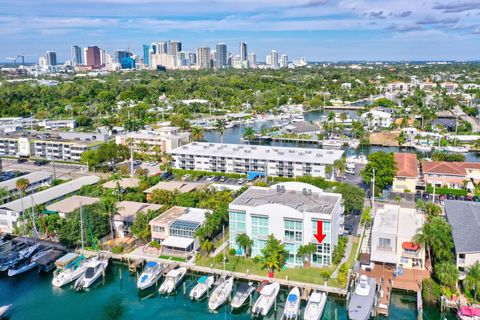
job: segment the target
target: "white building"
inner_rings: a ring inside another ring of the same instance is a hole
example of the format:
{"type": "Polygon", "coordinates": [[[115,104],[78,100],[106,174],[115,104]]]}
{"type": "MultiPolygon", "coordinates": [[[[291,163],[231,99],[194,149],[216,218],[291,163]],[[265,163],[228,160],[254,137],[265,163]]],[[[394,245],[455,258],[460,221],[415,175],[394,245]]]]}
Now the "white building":
{"type": "Polygon", "coordinates": [[[186,132],[180,132],[178,127],[162,127],[155,130],[141,130],[137,132],[132,132],[116,136],[116,144],[128,145],[132,142],[134,151],[141,153],[153,154],[155,146],[159,146],[162,152],[168,152],[185,144],[190,142],[190,133],[186,132]]]}
{"type": "Polygon", "coordinates": [[[376,110],[373,110],[362,114],[361,118],[363,122],[368,124],[369,127],[376,128],[389,128],[392,124],[392,117],[390,113],[385,112],[376,110]]]}
{"type": "Polygon", "coordinates": [[[389,264],[406,268],[425,269],[425,250],[420,246],[412,241],[412,240],[418,229],[422,228],[424,221],[423,215],[417,214],[415,209],[409,208],[403,208],[397,205],[387,205],[382,208],[377,209],[375,215],[371,233],[371,261],[382,264],[389,264]]]}
{"type": "Polygon", "coordinates": [[[221,172],[246,174],[248,172],[256,172],[262,175],[286,177],[308,176],[325,177],[325,166],[332,165],[334,161],[341,158],[343,154],[343,150],[332,150],[300,148],[261,146],[234,144],[204,143],[194,142],[175,149],[170,152],[174,161],[174,167],[180,169],[221,172]]]}
{"type": "Polygon", "coordinates": [[[28,195],[35,192],[40,188],[48,186],[52,180],[53,174],[45,171],[37,171],[31,173],[1,182],[0,183],[0,189],[4,189],[10,194],[2,199],[0,197],[0,203],[6,202],[10,201],[19,196],[19,193],[16,187],[16,182],[20,179],[28,179],[29,183],[28,187],[24,190],[24,194],[28,195]]]}
{"type": "Polygon", "coordinates": [[[333,249],[338,242],[338,238],[343,232],[343,214],[344,208],[341,194],[323,192],[322,190],[309,184],[294,182],[278,183],[270,188],[258,187],[252,187],[247,190],[229,205],[229,232],[230,238],[229,242],[230,248],[236,249],[238,254],[242,254],[242,249],[236,244],[236,235],[246,233],[253,241],[251,257],[259,256],[266,243],[269,235],[273,234],[275,238],[284,243],[289,254],[287,262],[288,266],[301,266],[304,258],[296,255],[299,246],[311,243],[316,245],[317,249],[311,260],[313,265],[322,266],[331,264],[333,249]],[[321,224],[325,237],[320,244],[316,236],[319,224],[321,224]]]}
{"type": "Polygon", "coordinates": [[[76,120],[72,119],[68,119],[64,120],[44,120],[39,122],[38,125],[39,126],[49,130],[55,130],[67,128],[73,131],[77,125],[76,120]]]}
{"type": "Polygon", "coordinates": [[[387,91],[390,92],[402,92],[406,93],[412,90],[415,86],[415,84],[396,81],[396,82],[389,83],[387,86],[387,91]]]}
{"type": "Polygon", "coordinates": [[[23,199],[19,199],[0,205],[0,232],[12,233],[17,225],[17,219],[25,213],[26,214],[30,212],[31,208],[44,204],[47,205],[52,202],[72,194],[80,190],[83,186],[96,184],[101,179],[96,176],[85,176],[72,180],[71,180],[43,191],[38,192],[25,197],[23,199]]]}

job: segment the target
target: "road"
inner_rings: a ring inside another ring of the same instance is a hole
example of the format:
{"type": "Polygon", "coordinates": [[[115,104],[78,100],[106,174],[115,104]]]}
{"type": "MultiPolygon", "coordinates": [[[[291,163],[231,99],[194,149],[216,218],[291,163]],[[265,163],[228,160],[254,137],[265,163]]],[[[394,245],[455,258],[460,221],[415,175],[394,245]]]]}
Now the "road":
{"type": "Polygon", "coordinates": [[[92,173],[88,171],[86,166],[78,164],[74,164],[56,163],[51,162],[47,164],[42,166],[38,166],[34,165],[32,161],[28,161],[23,163],[17,163],[16,159],[1,158],[2,163],[3,171],[19,171],[24,172],[45,171],[49,172],[54,173],[56,178],[70,179],[88,175],[92,175],[92,173]]]}
{"type": "Polygon", "coordinates": [[[469,122],[472,126],[472,131],[475,132],[480,132],[480,125],[475,118],[472,117],[464,113],[464,112],[459,106],[455,106],[453,110],[452,111],[455,116],[460,118],[462,120],[469,122]]]}

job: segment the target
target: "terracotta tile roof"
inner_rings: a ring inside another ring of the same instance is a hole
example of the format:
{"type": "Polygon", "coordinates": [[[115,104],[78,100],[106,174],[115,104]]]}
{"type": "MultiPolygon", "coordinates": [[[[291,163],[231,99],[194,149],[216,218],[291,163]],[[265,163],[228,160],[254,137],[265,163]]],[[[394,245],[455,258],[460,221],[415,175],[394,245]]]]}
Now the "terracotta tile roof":
{"type": "Polygon", "coordinates": [[[466,176],[466,169],[480,169],[480,163],[472,162],[451,162],[431,161],[427,161],[423,160],[422,163],[422,168],[424,173],[438,174],[457,175],[466,176]]]}
{"type": "Polygon", "coordinates": [[[413,153],[394,153],[394,157],[396,164],[397,172],[396,176],[401,177],[418,177],[417,155],[413,153]]]}

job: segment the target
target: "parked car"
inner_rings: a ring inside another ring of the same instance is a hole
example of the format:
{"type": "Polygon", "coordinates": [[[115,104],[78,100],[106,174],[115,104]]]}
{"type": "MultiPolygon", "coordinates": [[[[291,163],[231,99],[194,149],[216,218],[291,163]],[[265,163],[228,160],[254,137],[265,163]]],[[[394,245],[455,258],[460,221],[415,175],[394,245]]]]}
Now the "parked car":
{"type": "Polygon", "coordinates": [[[474,202],[480,202],[480,197],[478,196],[474,196],[473,199],[474,202]]]}
{"type": "Polygon", "coordinates": [[[174,176],[171,172],[165,171],[167,172],[164,172],[160,174],[160,178],[163,180],[171,180],[175,177],[174,176]]]}
{"type": "Polygon", "coordinates": [[[38,166],[42,166],[47,164],[50,162],[47,160],[36,160],[35,162],[34,160],[34,165],[38,166]]]}
{"type": "Polygon", "coordinates": [[[430,198],[430,193],[426,192],[423,193],[423,197],[425,200],[429,200],[430,198]]]}
{"type": "Polygon", "coordinates": [[[215,176],[208,176],[206,180],[206,182],[214,182],[215,176]]]}
{"type": "Polygon", "coordinates": [[[246,180],[244,178],[240,178],[240,180],[239,178],[237,184],[240,185],[244,184],[246,180]]]}
{"type": "Polygon", "coordinates": [[[191,179],[191,175],[189,174],[185,174],[182,178],[183,181],[189,181],[191,179]]]}
{"type": "Polygon", "coordinates": [[[446,195],[446,196],[448,200],[455,200],[455,197],[453,195],[449,194],[446,195]]]}
{"type": "Polygon", "coordinates": [[[465,197],[465,201],[473,201],[473,196],[466,195],[468,196],[465,197]]]}
{"type": "Polygon", "coordinates": [[[355,170],[353,169],[347,169],[345,172],[346,174],[351,175],[355,175],[355,170]]]}
{"type": "Polygon", "coordinates": [[[18,160],[17,158],[17,163],[20,163],[18,164],[23,163],[24,163],[28,161],[28,159],[24,158],[19,158],[18,160]]]}
{"type": "Polygon", "coordinates": [[[227,177],[223,176],[222,175],[219,179],[219,182],[223,182],[222,183],[227,181],[227,177]]]}
{"type": "Polygon", "coordinates": [[[458,195],[454,197],[456,198],[454,199],[458,200],[462,200],[462,201],[466,199],[464,198],[466,197],[458,195]]]}
{"type": "Polygon", "coordinates": [[[134,160],[133,163],[134,166],[138,166],[142,164],[142,160],[134,160]]]}
{"type": "Polygon", "coordinates": [[[422,199],[422,195],[421,191],[416,191],[415,199],[418,200],[418,199],[422,199]]]}

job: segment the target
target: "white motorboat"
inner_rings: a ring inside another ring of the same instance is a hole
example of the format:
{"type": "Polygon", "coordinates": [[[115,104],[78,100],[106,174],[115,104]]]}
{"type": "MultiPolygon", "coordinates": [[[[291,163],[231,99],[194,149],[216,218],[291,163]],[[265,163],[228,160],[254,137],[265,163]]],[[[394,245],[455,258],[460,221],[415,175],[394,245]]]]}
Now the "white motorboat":
{"type": "Polygon", "coordinates": [[[313,292],[310,297],[307,304],[306,309],[305,308],[303,319],[306,320],[319,320],[322,316],[326,304],[327,298],[327,296],[325,292],[321,293],[317,292],[313,292]]]}
{"type": "Polygon", "coordinates": [[[147,289],[156,283],[162,277],[165,267],[162,263],[158,263],[154,261],[151,261],[147,262],[143,271],[139,277],[137,283],[137,288],[141,290],[147,289]]]}
{"type": "Polygon", "coordinates": [[[94,258],[87,263],[85,273],[81,277],[76,280],[74,287],[77,290],[83,290],[88,288],[92,286],[96,281],[98,279],[103,275],[104,275],[105,271],[108,266],[108,259],[102,258],[94,258]]]}
{"type": "Polygon", "coordinates": [[[196,286],[191,290],[189,295],[191,300],[200,300],[213,285],[214,283],[214,277],[212,276],[203,276],[198,279],[196,286]]]}
{"type": "Polygon", "coordinates": [[[168,294],[172,293],[183,279],[187,273],[187,269],[184,267],[179,267],[181,268],[174,269],[168,272],[163,283],[162,284],[159,289],[159,293],[164,294],[168,294]]]}
{"type": "Polygon", "coordinates": [[[348,304],[348,315],[349,319],[354,320],[365,320],[370,319],[375,298],[376,286],[376,282],[374,278],[369,278],[365,275],[361,275],[356,282],[355,290],[352,295],[348,304]]]}
{"type": "Polygon", "coordinates": [[[415,145],[414,144],[414,148],[419,151],[422,152],[431,152],[432,150],[432,146],[428,145],[417,145],[419,144],[415,145]]]}
{"type": "Polygon", "coordinates": [[[294,287],[289,293],[287,297],[287,300],[285,304],[283,315],[283,319],[290,320],[295,320],[297,319],[299,315],[300,299],[300,292],[298,288],[294,287]]]}
{"type": "Polygon", "coordinates": [[[214,289],[209,299],[208,304],[209,309],[214,311],[215,310],[219,307],[225,303],[230,296],[233,288],[233,277],[230,277],[214,289]]]}
{"type": "Polygon", "coordinates": [[[445,151],[449,152],[460,153],[468,153],[469,149],[467,147],[459,146],[447,146],[446,148],[445,146],[445,151]]]}
{"type": "Polygon", "coordinates": [[[322,148],[325,149],[341,149],[343,145],[344,144],[340,141],[336,140],[324,140],[322,143],[322,148]]]}
{"type": "Polygon", "coordinates": [[[248,300],[251,296],[254,291],[255,291],[255,287],[250,283],[240,283],[232,300],[231,305],[232,308],[235,309],[241,308],[248,300]]]}
{"type": "Polygon", "coordinates": [[[19,260],[16,264],[9,269],[8,270],[8,276],[10,277],[15,276],[30,270],[36,267],[37,266],[37,262],[27,258],[26,258],[19,260]]]}
{"type": "Polygon", "coordinates": [[[1,306],[0,309],[0,317],[3,317],[8,311],[11,307],[12,306],[10,303],[9,305],[1,306]]]}
{"type": "Polygon", "coordinates": [[[270,310],[275,301],[280,289],[279,283],[273,283],[264,286],[260,293],[259,297],[255,303],[252,309],[252,314],[255,316],[266,316],[270,310]]]}
{"type": "Polygon", "coordinates": [[[78,255],[73,253],[69,253],[59,259],[55,263],[57,267],[54,273],[52,281],[52,285],[56,287],[61,287],[74,281],[81,277],[85,273],[89,260],[85,260],[83,255],[78,255]]]}

